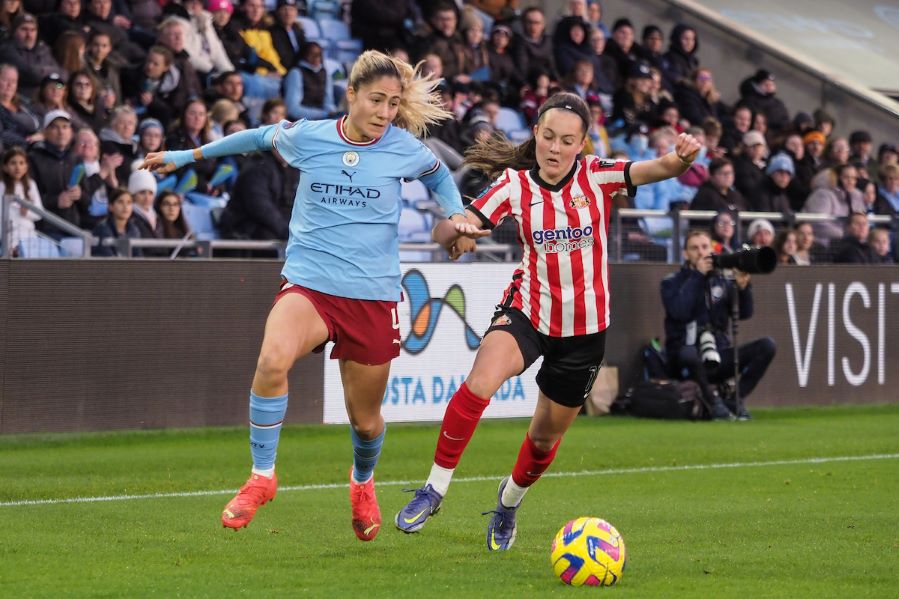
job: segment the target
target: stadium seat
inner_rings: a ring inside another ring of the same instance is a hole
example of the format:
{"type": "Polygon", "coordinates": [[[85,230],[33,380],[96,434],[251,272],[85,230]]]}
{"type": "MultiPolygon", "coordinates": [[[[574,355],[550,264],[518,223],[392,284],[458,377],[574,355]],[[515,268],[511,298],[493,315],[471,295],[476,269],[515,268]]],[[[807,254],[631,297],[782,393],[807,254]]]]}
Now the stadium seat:
{"type": "Polygon", "coordinates": [[[530,136],[530,132],[522,115],[517,111],[511,108],[505,107],[501,107],[496,118],[496,125],[511,141],[522,141],[530,136]]]}
{"type": "Polygon", "coordinates": [[[196,236],[198,240],[210,240],[219,239],[219,235],[213,219],[213,211],[223,207],[225,203],[223,200],[216,198],[209,199],[209,197],[202,194],[195,194],[191,193],[186,195],[187,201],[183,203],[182,208],[185,218],[196,236]]]}
{"type": "Polygon", "coordinates": [[[325,18],[329,18],[336,19],[340,10],[340,6],[338,2],[333,0],[310,0],[307,5],[309,14],[318,20],[325,18]]]}
{"type": "Polygon", "coordinates": [[[60,252],[57,243],[50,239],[42,236],[32,236],[20,240],[18,247],[18,257],[30,259],[51,259],[60,257],[60,252]]]}
{"type": "Polygon", "coordinates": [[[84,243],[82,238],[78,237],[64,237],[59,242],[59,246],[61,257],[70,257],[79,258],[83,256],[84,243]]]}
{"type": "MultiPolygon", "coordinates": [[[[400,243],[427,243],[431,242],[431,235],[430,226],[426,215],[413,208],[404,207],[402,210],[398,227],[398,236],[400,243]]],[[[410,262],[427,262],[431,261],[432,255],[430,251],[400,251],[400,257],[401,261],[410,262]]]]}
{"type": "Polygon", "coordinates": [[[305,35],[306,39],[312,41],[317,39],[323,37],[318,24],[314,19],[298,15],[297,20],[301,25],[305,35]]]}
{"type": "Polygon", "coordinates": [[[335,41],[350,40],[350,34],[348,26],[344,22],[331,18],[320,18],[318,22],[322,37],[335,41]]]}

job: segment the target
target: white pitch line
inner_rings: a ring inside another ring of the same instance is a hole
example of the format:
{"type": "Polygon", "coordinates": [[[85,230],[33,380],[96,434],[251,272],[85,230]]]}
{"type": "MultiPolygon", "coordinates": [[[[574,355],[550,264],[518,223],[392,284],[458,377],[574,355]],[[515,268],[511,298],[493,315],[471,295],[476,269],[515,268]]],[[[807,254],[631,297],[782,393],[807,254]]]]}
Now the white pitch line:
{"type": "MultiPolygon", "coordinates": [[[[561,472],[549,472],[544,474],[543,478],[584,477],[631,474],[658,473],[774,466],[820,464],[829,463],[899,459],[899,453],[851,456],[816,457],[788,460],[778,460],[758,462],[741,462],[668,466],[659,466],[561,472]]],[[[234,494],[237,489],[196,491],[123,495],[9,501],[0,503],[0,507],[93,503],[148,499],[198,497],[234,494]]],[[[319,484],[280,486],[277,492],[326,490],[348,488],[348,483],[319,484]]],[[[505,475],[479,476],[454,478],[453,482],[458,483],[496,481],[505,475]]],[[[400,481],[378,481],[377,487],[394,486],[413,486],[421,483],[402,480],[400,481]]]]}

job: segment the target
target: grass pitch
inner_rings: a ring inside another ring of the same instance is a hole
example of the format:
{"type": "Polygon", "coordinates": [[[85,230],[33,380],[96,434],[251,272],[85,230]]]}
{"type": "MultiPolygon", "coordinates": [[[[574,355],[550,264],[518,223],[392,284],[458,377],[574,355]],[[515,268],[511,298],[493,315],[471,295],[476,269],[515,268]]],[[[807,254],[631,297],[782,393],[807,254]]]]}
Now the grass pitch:
{"type": "Polygon", "coordinates": [[[237,532],[221,529],[219,511],[248,473],[247,431],[242,428],[0,438],[0,596],[262,596],[461,597],[530,597],[611,594],[620,597],[897,597],[899,576],[899,404],[891,406],[756,410],[751,423],[702,423],[645,421],[621,418],[579,419],[564,441],[549,474],[531,490],[520,510],[518,539],[511,551],[490,555],[485,546],[486,511],[494,508],[497,482],[510,471],[527,425],[525,420],[483,421],[464,457],[441,513],[418,535],[404,535],[392,527],[392,516],[411,497],[400,490],[420,484],[430,468],[437,426],[391,425],[376,476],[385,527],[373,543],[359,543],[351,531],[346,480],[352,454],[346,427],[285,427],[278,459],[281,488],[275,501],[262,508],[249,528],[237,532]],[[630,556],[620,585],[608,589],[568,588],[553,577],[548,549],[555,532],[569,519],[584,515],[606,518],[622,532],[630,556]]]}

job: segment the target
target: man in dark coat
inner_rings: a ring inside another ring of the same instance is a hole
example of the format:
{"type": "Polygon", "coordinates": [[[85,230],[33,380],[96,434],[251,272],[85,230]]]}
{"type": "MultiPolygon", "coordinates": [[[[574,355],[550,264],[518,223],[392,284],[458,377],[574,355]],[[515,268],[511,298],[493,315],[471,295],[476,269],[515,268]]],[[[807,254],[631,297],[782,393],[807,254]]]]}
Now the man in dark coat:
{"type": "Polygon", "coordinates": [[[274,153],[264,152],[250,157],[238,177],[230,200],[222,215],[220,227],[223,238],[274,240],[286,240],[288,236],[288,225],[299,179],[299,171],[288,166],[279,160],[274,153]]]}
{"type": "Polygon", "coordinates": [[[769,130],[775,133],[788,129],[791,125],[789,112],[784,104],[776,95],[776,84],[774,74],[764,69],[760,69],[751,77],[742,82],[740,88],[741,98],[740,103],[746,105],[755,113],[762,112],[767,118],[769,130]]]}
{"type": "MultiPolygon", "coordinates": [[[[82,198],[82,191],[78,184],[71,180],[72,172],[79,159],[72,147],[73,134],[70,115],[62,110],[52,110],[44,118],[44,141],[34,144],[28,151],[30,166],[30,175],[37,185],[45,208],[76,226],[81,226],[80,213],[77,204],[82,198]]],[[[43,224],[46,232],[52,235],[61,234],[55,227],[43,224]]]]}
{"type": "Polygon", "coordinates": [[[275,12],[275,21],[269,29],[274,47],[279,56],[282,66],[289,70],[295,65],[299,58],[300,51],[306,40],[305,32],[302,27],[297,21],[297,0],[278,0],[275,12]]]}

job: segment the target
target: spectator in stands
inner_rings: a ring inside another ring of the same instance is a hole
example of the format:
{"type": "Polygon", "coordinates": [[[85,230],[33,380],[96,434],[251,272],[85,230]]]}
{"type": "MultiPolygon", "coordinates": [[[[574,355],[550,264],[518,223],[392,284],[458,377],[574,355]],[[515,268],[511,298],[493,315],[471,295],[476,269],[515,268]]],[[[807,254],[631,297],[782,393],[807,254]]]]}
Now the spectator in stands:
{"type": "Polygon", "coordinates": [[[79,128],[87,127],[91,129],[99,130],[104,124],[98,119],[96,111],[96,89],[94,80],[86,70],[78,70],[71,74],[68,81],[69,99],[68,109],[75,123],[80,123],[79,128]]]}
{"type": "Polygon", "coordinates": [[[727,210],[723,210],[718,212],[712,221],[710,230],[712,242],[712,252],[716,254],[720,254],[724,253],[728,254],[733,253],[736,248],[736,239],[735,235],[736,227],[736,216],[734,212],[727,210]]]}
{"type": "Polygon", "coordinates": [[[591,60],[593,54],[587,38],[587,24],[579,17],[570,16],[562,19],[557,26],[553,38],[553,48],[556,67],[561,77],[565,78],[572,75],[576,63],[582,60],[591,60]]]}
{"type": "MultiPolygon", "coordinates": [[[[44,115],[53,110],[68,110],[66,103],[66,94],[67,90],[65,82],[60,74],[54,72],[44,77],[39,87],[35,102],[32,107],[36,115],[42,119],[44,115]]],[[[76,123],[73,118],[73,126],[79,128],[86,125],[81,122],[76,123]]]]}
{"type": "Polygon", "coordinates": [[[202,0],[184,0],[183,5],[189,17],[184,28],[184,49],[190,57],[190,62],[201,78],[201,84],[205,85],[210,76],[234,70],[234,66],[229,58],[221,40],[215,30],[212,14],[204,9],[202,0]]]}
{"type": "Polygon", "coordinates": [[[617,126],[620,120],[622,129],[628,133],[643,125],[649,127],[653,125],[657,118],[657,106],[653,103],[650,95],[653,83],[651,70],[648,64],[641,62],[632,63],[632,69],[628,74],[625,87],[616,93],[614,99],[614,110],[612,116],[613,123],[617,126]]]}
{"type": "Polygon", "coordinates": [[[61,71],[48,46],[38,39],[38,28],[37,19],[29,13],[23,12],[12,21],[12,37],[0,45],[0,63],[6,63],[15,66],[19,72],[18,90],[22,95],[30,98],[36,94],[41,80],[48,74],[61,71]]]}
{"type": "Polygon", "coordinates": [[[819,131],[828,139],[836,125],[835,118],[828,112],[823,109],[818,109],[814,111],[813,116],[815,123],[815,129],[819,131]]]}
{"type": "Polygon", "coordinates": [[[793,212],[801,211],[802,206],[811,191],[811,181],[815,172],[805,160],[806,154],[802,138],[799,134],[794,132],[789,134],[784,141],[782,152],[791,157],[794,167],[794,174],[787,190],[790,200],[790,205],[793,212]]]}
{"type": "Polygon", "coordinates": [[[734,188],[735,171],[732,161],[726,158],[718,158],[711,161],[709,167],[709,180],[702,184],[689,207],[694,210],[712,210],[717,212],[726,211],[743,211],[748,209],[748,204],[740,192],[734,188]]]}
{"type": "MultiPolygon", "coordinates": [[[[71,175],[78,158],[72,147],[72,137],[71,118],[66,111],[58,110],[45,115],[43,123],[44,127],[43,140],[31,146],[28,151],[29,159],[31,165],[30,174],[37,184],[45,207],[52,212],[74,225],[80,226],[79,207],[75,204],[82,199],[82,191],[78,184],[71,181],[71,175]]],[[[55,228],[45,228],[51,235],[59,233],[55,228]]]]}
{"type": "Polygon", "coordinates": [[[91,231],[108,213],[108,199],[111,192],[120,185],[114,171],[123,161],[122,155],[109,146],[101,153],[100,140],[92,130],[85,128],[78,131],[75,137],[75,152],[79,162],[75,169],[83,168],[83,174],[79,183],[82,193],[82,200],[77,203],[80,215],[80,227],[91,231]]]}
{"type": "Polygon", "coordinates": [[[463,42],[463,49],[464,59],[463,64],[464,72],[477,81],[489,81],[490,79],[487,42],[485,42],[483,21],[474,13],[473,9],[469,5],[462,13],[460,28],[460,35],[463,42]]]}
{"type": "Polygon", "coordinates": [[[871,253],[873,264],[891,264],[895,263],[894,259],[891,252],[890,235],[889,229],[881,228],[872,228],[869,234],[868,243],[871,253]]]}
{"type": "Polygon", "coordinates": [[[799,135],[800,137],[809,131],[814,130],[815,124],[814,118],[809,114],[805,112],[797,112],[792,121],[793,129],[793,133],[799,135]]]}
{"type": "Polygon", "coordinates": [[[587,5],[587,15],[586,20],[592,29],[601,31],[606,39],[609,37],[610,33],[606,25],[602,22],[603,12],[603,8],[600,0],[590,0],[587,5]]]}
{"type": "Polygon", "coordinates": [[[598,98],[599,92],[594,85],[594,76],[593,63],[588,59],[580,59],[575,64],[565,85],[565,89],[576,94],[586,101],[588,98],[598,98]]]}
{"type": "Polygon", "coordinates": [[[100,82],[101,86],[107,86],[114,90],[116,98],[122,99],[121,70],[121,58],[113,54],[113,45],[109,34],[104,30],[96,30],[91,33],[86,50],[85,59],[85,66],[91,73],[94,79],[100,82]]]}
{"type": "Polygon", "coordinates": [[[459,16],[453,3],[447,0],[446,2],[437,2],[426,15],[427,20],[431,32],[421,40],[419,45],[421,49],[420,54],[436,54],[443,63],[443,76],[452,81],[456,76],[467,74],[467,66],[465,62],[465,43],[459,33],[459,16]]]}
{"type": "Polygon", "coordinates": [[[663,50],[664,38],[661,28],[654,24],[649,24],[644,27],[641,38],[641,45],[639,50],[640,58],[650,64],[651,67],[656,68],[661,72],[665,70],[665,62],[663,50]]]}
{"type": "MultiPolygon", "coordinates": [[[[25,150],[20,147],[14,147],[5,151],[2,158],[2,178],[0,178],[0,207],[6,196],[16,196],[30,202],[39,208],[43,208],[40,194],[37,186],[34,181],[29,175],[29,167],[25,150]]],[[[35,236],[35,222],[42,220],[39,215],[25,207],[18,204],[11,204],[8,209],[10,242],[9,246],[15,250],[21,240],[35,236]]]]}
{"type": "MultiPolygon", "coordinates": [[[[680,182],[679,178],[671,178],[642,186],[634,201],[634,208],[660,210],[668,212],[678,205],[688,204],[697,191],[692,189],[680,182]]],[[[650,140],[650,147],[659,158],[669,153],[674,146],[679,132],[669,127],[661,127],[652,133],[650,140]]],[[[643,219],[643,228],[650,237],[670,239],[672,231],[671,219],[666,217],[650,217],[643,219]]]]}
{"type": "Polygon", "coordinates": [[[814,228],[810,222],[801,222],[796,224],[795,228],[797,243],[797,248],[793,255],[797,265],[809,265],[815,262],[819,262],[825,251],[823,247],[815,241],[814,228]]]}
{"type": "Polygon", "coordinates": [[[226,99],[233,103],[238,109],[239,113],[239,118],[250,125],[250,118],[248,108],[244,102],[244,90],[243,79],[240,73],[234,71],[224,73],[212,81],[213,85],[211,89],[207,90],[205,97],[207,104],[212,105],[219,99],[226,99]]]}
{"type": "Polygon", "coordinates": [[[13,20],[25,11],[22,6],[22,0],[4,0],[0,5],[0,39],[5,39],[11,36],[11,25],[13,20]]]}
{"type": "Polygon", "coordinates": [[[232,20],[233,6],[230,0],[207,0],[207,8],[212,14],[215,28],[233,65],[240,71],[247,97],[266,99],[280,94],[281,74],[286,72],[271,42],[271,34],[263,29],[264,25],[261,21],[265,13],[261,0],[246,0],[242,6],[242,15],[235,16],[232,20]],[[247,10],[252,16],[251,20],[245,17],[247,10]]]}
{"type": "MultiPolygon", "coordinates": [[[[147,239],[158,239],[163,237],[162,222],[154,207],[154,201],[157,189],[157,182],[155,176],[147,170],[137,170],[132,172],[128,181],[128,190],[133,200],[133,214],[131,219],[139,233],[140,238],[147,239]]],[[[143,252],[145,256],[163,255],[167,253],[164,249],[154,248],[149,248],[143,252]]]]}
{"type": "Polygon", "coordinates": [[[765,170],[767,176],[759,192],[749,197],[751,210],[762,212],[779,212],[786,215],[793,214],[789,192],[789,187],[795,174],[793,161],[788,154],[782,152],[775,155],[769,160],[765,170]]]}
{"type": "Polygon", "coordinates": [[[873,156],[873,140],[870,133],[865,130],[852,131],[849,138],[850,154],[849,161],[861,170],[864,170],[867,174],[869,179],[876,180],[877,176],[878,164],[877,160],[873,156]]]}
{"type": "Polygon", "coordinates": [[[756,247],[770,247],[773,243],[775,234],[773,224],[767,219],[760,218],[752,221],[747,228],[746,238],[749,244],[756,247]]]}
{"type": "Polygon", "coordinates": [[[559,80],[559,76],[554,62],[552,41],[545,31],[545,16],[543,10],[537,7],[530,7],[523,12],[521,17],[523,33],[516,41],[516,62],[523,73],[545,72],[551,80],[559,80]]]}
{"type": "MultiPolygon", "coordinates": [[[[802,211],[827,215],[837,218],[846,218],[852,213],[865,213],[865,207],[861,192],[856,187],[858,176],[856,167],[850,164],[843,164],[832,169],[832,175],[836,182],[834,185],[828,185],[816,188],[809,197],[802,211]]],[[[832,240],[840,238],[843,234],[842,228],[836,221],[817,223],[815,226],[816,236],[828,243],[832,240]]]]}
{"type": "Polygon", "coordinates": [[[834,176],[835,168],[844,166],[849,164],[850,151],[848,140],[843,137],[832,137],[824,151],[824,155],[821,170],[813,177],[812,184],[813,190],[823,186],[831,186],[835,184],[834,176]]]}
{"type": "Polygon", "coordinates": [[[595,85],[604,99],[604,105],[607,112],[611,112],[611,99],[618,85],[620,78],[616,61],[605,53],[607,35],[602,30],[593,28],[589,33],[589,40],[591,51],[590,57],[594,67],[594,77],[595,85]]]}
{"type": "Polygon", "coordinates": [[[720,144],[727,149],[730,154],[736,154],[741,146],[744,137],[751,129],[753,113],[751,109],[747,106],[738,104],[733,110],[732,118],[728,120],[721,120],[727,124],[724,135],[720,144]]]}
{"type": "MultiPolygon", "coordinates": [[[[109,199],[109,215],[93,229],[92,234],[99,239],[98,245],[92,248],[92,256],[99,257],[120,257],[119,248],[115,245],[105,245],[104,240],[125,238],[134,239],[140,239],[140,234],[131,218],[133,214],[133,198],[126,188],[118,188],[111,192],[109,199]]],[[[142,255],[141,249],[136,248],[131,251],[133,256],[138,257],[142,255]]]]}
{"type": "MultiPolygon", "coordinates": [[[[296,64],[299,59],[301,50],[306,41],[305,33],[302,27],[297,21],[298,11],[297,0],[277,0],[275,12],[274,11],[275,21],[269,29],[274,47],[283,66],[289,70],[296,64]]],[[[366,17],[366,22],[373,15],[366,17]]]]}
{"type": "Polygon", "coordinates": [[[777,261],[779,265],[793,265],[798,264],[794,255],[797,249],[797,241],[795,231],[788,229],[784,229],[777,234],[774,241],[773,247],[777,255],[777,261]]]}
{"type": "Polygon", "coordinates": [[[674,91],[674,98],[680,110],[681,115],[693,125],[701,125],[706,118],[713,117],[720,121],[726,117],[729,111],[728,107],[721,101],[720,94],[715,86],[712,71],[706,68],[696,69],[688,81],[676,85],[674,91]]]}
{"type": "Polygon", "coordinates": [[[189,97],[189,86],[182,78],[183,73],[174,62],[174,56],[169,48],[161,45],[155,45],[149,51],[142,70],[131,74],[125,80],[125,97],[140,111],[142,116],[159,120],[167,128],[172,120],[183,108],[189,97]]]}
{"type": "Polygon", "coordinates": [[[211,138],[218,139],[224,136],[224,128],[226,123],[239,119],[239,110],[233,102],[224,98],[220,98],[209,108],[210,129],[211,138]]]}
{"type": "MultiPolygon", "coordinates": [[[[195,98],[188,101],[175,128],[166,139],[166,150],[189,150],[197,148],[211,141],[208,115],[205,105],[201,99],[195,98]]],[[[217,195],[220,189],[210,187],[209,182],[217,169],[218,163],[216,159],[210,158],[192,162],[189,166],[175,171],[180,180],[188,170],[193,170],[197,176],[196,192],[217,195]]]]}
{"type": "Polygon", "coordinates": [[[767,118],[764,113],[758,112],[753,114],[751,130],[757,131],[767,138],[769,137],[769,130],[768,125],[767,118]]]}
{"type": "Polygon", "coordinates": [[[893,164],[887,164],[881,168],[880,175],[880,184],[878,188],[878,194],[874,206],[874,213],[882,215],[886,215],[896,218],[899,214],[899,165],[893,164]]]}
{"type": "Polygon", "coordinates": [[[824,134],[817,130],[812,130],[805,133],[802,138],[803,144],[805,148],[805,154],[800,171],[811,172],[812,176],[809,180],[809,186],[815,174],[827,167],[824,163],[824,150],[826,143],[826,138],[824,134]]]}
{"type": "Polygon", "coordinates": [[[231,198],[222,215],[220,226],[222,237],[234,239],[286,240],[288,236],[288,225],[299,179],[299,171],[283,163],[271,151],[250,155],[238,176],[231,198]]]}
{"type": "Polygon", "coordinates": [[[781,100],[776,97],[777,88],[774,75],[770,71],[760,68],[753,76],[746,79],[742,82],[740,88],[741,98],[740,102],[750,107],[753,112],[766,114],[768,127],[775,132],[780,132],[789,128],[790,124],[789,112],[781,100]]]}
{"type": "Polygon", "coordinates": [[[187,238],[190,232],[190,228],[184,216],[182,208],[183,204],[183,200],[179,194],[171,190],[167,190],[159,193],[154,206],[156,212],[160,218],[163,239],[183,239],[187,238]]]}
{"type": "Polygon", "coordinates": [[[61,34],[56,40],[53,46],[53,57],[60,66],[62,72],[70,74],[84,67],[84,56],[86,48],[86,37],[78,31],[68,31],[61,34]]]}
{"type": "Polygon", "coordinates": [[[605,126],[605,109],[598,98],[591,98],[587,100],[587,104],[590,111],[590,127],[587,132],[588,138],[585,149],[582,153],[586,155],[592,154],[603,157],[608,157],[611,153],[611,147],[607,130],[605,126]]]}
{"type": "Polygon", "coordinates": [[[113,144],[123,158],[123,162],[116,170],[117,179],[124,184],[130,175],[132,165],[137,155],[137,144],[135,136],[138,120],[134,109],[126,105],[116,107],[113,111],[109,126],[100,130],[99,137],[102,143],[113,144]]]}
{"type": "Polygon", "coordinates": [[[137,133],[138,137],[138,142],[137,155],[132,166],[132,172],[137,169],[147,154],[165,150],[164,140],[165,132],[164,128],[161,122],[153,118],[145,118],[139,124],[137,133]]]}
{"type": "Polygon", "coordinates": [[[406,19],[413,17],[412,4],[406,0],[353,0],[350,8],[352,37],[362,40],[364,49],[375,49],[383,51],[399,46],[410,47],[410,35],[405,26],[406,19]]]}
{"type": "Polygon", "coordinates": [[[699,45],[696,30],[690,26],[680,22],[672,30],[670,37],[670,44],[668,52],[664,55],[664,73],[666,82],[672,90],[683,85],[690,85],[695,73],[699,67],[699,60],[697,54],[699,45]]]}
{"type": "Polygon", "coordinates": [[[89,36],[90,28],[82,19],[82,4],[80,0],[59,0],[56,5],[56,11],[39,15],[39,30],[43,39],[48,40],[56,40],[66,31],[75,31],[81,34],[85,39],[89,36]]]}
{"type": "Polygon", "coordinates": [[[522,97],[520,107],[528,126],[534,126],[539,109],[548,98],[551,81],[549,74],[546,72],[537,70],[531,72],[528,77],[528,82],[522,91],[522,97]]]}
{"type": "Polygon", "coordinates": [[[296,66],[289,71],[284,82],[285,103],[290,120],[305,118],[311,120],[317,120],[331,118],[337,111],[333,93],[333,84],[330,73],[324,68],[322,47],[315,42],[308,42],[301,52],[300,59],[296,66]]]}
{"type": "Polygon", "coordinates": [[[138,45],[128,39],[128,26],[121,22],[122,15],[115,14],[113,10],[113,0],[88,0],[85,5],[83,20],[93,31],[106,33],[116,53],[123,58],[125,63],[129,65],[134,65],[142,63],[146,55],[145,51],[138,45]]]}
{"type": "Polygon", "coordinates": [[[891,143],[882,143],[878,150],[878,162],[881,168],[889,164],[899,164],[899,148],[895,145],[891,143]]]}
{"type": "Polygon", "coordinates": [[[766,177],[765,172],[767,155],[769,151],[764,136],[756,131],[750,131],[744,135],[743,141],[744,151],[734,160],[735,180],[735,186],[748,201],[751,207],[755,202],[755,197],[762,191],[766,177]]]}
{"type": "Polygon", "coordinates": [[[867,214],[854,212],[847,218],[844,237],[835,249],[834,263],[869,264],[874,263],[874,255],[867,242],[870,230],[867,214]]]}
{"type": "Polygon", "coordinates": [[[0,140],[4,146],[9,147],[16,145],[24,146],[42,139],[40,128],[41,121],[29,103],[18,94],[18,69],[14,66],[7,64],[0,64],[0,140]]]}
{"type": "Polygon", "coordinates": [[[630,77],[635,64],[639,62],[639,45],[635,43],[635,32],[632,22],[626,18],[620,18],[613,24],[612,33],[612,39],[606,41],[606,53],[616,61],[618,67],[619,81],[624,81],[630,77]]]}
{"type": "Polygon", "coordinates": [[[263,105],[260,116],[260,121],[261,125],[274,124],[286,119],[286,104],[279,98],[273,98],[266,101],[263,105]]]}
{"type": "Polygon", "coordinates": [[[499,86],[503,106],[517,107],[519,99],[519,91],[523,83],[523,75],[514,59],[511,45],[513,33],[509,26],[498,22],[493,27],[487,47],[487,56],[489,71],[489,80],[499,86]]]}
{"type": "Polygon", "coordinates": [[[707,154],[708,159],[722,158],[727,155],[727,150],[721,146],[721,141],[724,131],[722,124],[716,117],[706,117],[701,124],[705,135],[707,154]]]}
{"type": "Polygon", "coordinates": [[[186,36],[184,31],[190,27],[189,23],[179,17],[169,16],[158,26],[158,44],[168,49],[173,57],[171,64],[180,72],[180,81],[178,85],[183,91],[186,97],[199,96],[202,90],[199,74],[192,64],[192,59],[186,48],[185,42],[186,36]]]}

